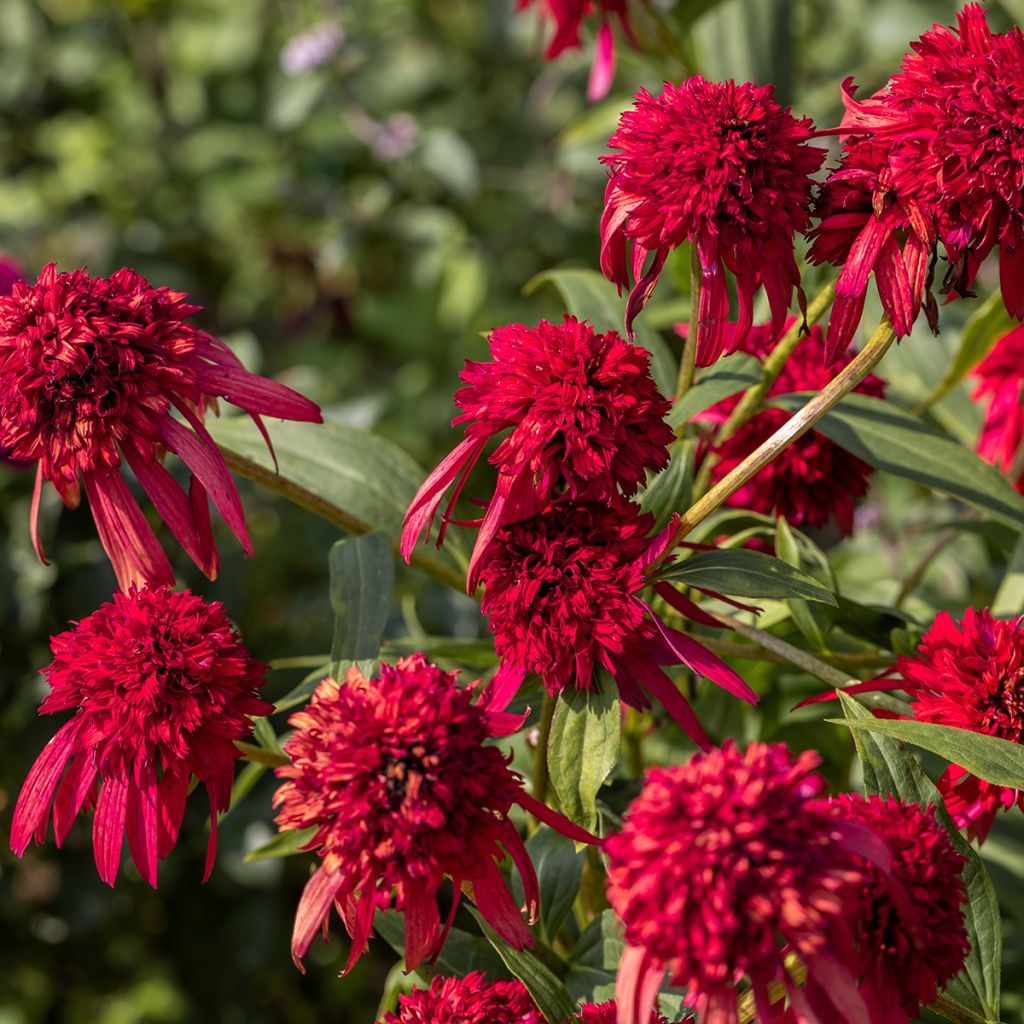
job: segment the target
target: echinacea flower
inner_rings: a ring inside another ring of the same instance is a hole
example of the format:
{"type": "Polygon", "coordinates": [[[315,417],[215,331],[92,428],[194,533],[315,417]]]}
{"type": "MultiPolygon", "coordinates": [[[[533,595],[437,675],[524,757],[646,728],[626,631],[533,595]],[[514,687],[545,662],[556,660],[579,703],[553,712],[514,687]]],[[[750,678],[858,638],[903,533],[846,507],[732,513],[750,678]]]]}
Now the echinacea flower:
{"type": "Polygon", "coordinates": [[[675,436],[663,419],[671,407],[658,391],[651,376],[649,352],[622,339],[616,332],[598,333],[587,323],[566,315],[561,325],[542,321],[534,327],[514,324],[496,328],[489,336],[490,362],[467,361],[461,376],[465,384],[454,397],[461,411],[451,425],[466,424],[464,440],[430,474],[406,511],[401,550],[407,561],[421,534],[425,538],[446,491],[453,488],[437,542],[441,543],[450,514],[471,470],[492,438],[509,430],[488,460],[498,471],[496,491],[482,520],[469,571],[469,590],[476,588],[479,556],[501,524],[524,518],[559,494],[599,499],[634,494],[650,472],[658,472],[668,464],[667,446],[675,436]]]}
{"type": "MultiPolygon", "coordinates": [[[[578,49],[581,45],[580,33],[584,20],[598,14],[600,21],[587,94],[591,101],[601,100],[608,92],[615,76],[615,41],[611,23],[613,15],[617,19],[624,33],[631,43],[635,43],[628,15],[628,0],[536,0],[543,15],[555,22],[555,29],[546,52],[547,59],[554,60],[568,49],[578,49]]],[[[518,9],[524,10],[530,7],[534,0],[518,0],[518,9]]]]}
{"type": "Polygon", "coordinates": [[[664,977],[687,990],[687,1000],[703,1022],[737,1023],[737,986],[748,981],[760,1024],[784,1020],[785,994],[793,1005],[801,1008],[807,1000],[786,969],[786,953],[795,953],[806,967],[807,984],[832,1002],[834,1019],[854,1024],[873,1024],[850,973],[855,944],[850,925],[858,909],[863,872],[856,855],[865,854],[885,869],[888,853],[866,828],[835,820],[811,804],[825,789],[824,779],[814,771],[820,759],[813,751],[794,756],[782,745],[751,744],[742,755],[730,740],[720,749],[694,756],[686,765],[650,770],[644,789],[627,810],[623,829],[607,839],[609,902],[624,922],[626,946],[617,975],[618,1024],[640,1024],[648,1019],[664,977]]]}
{"type": "Polygon", "coordinates": [[[284,746],[293,763],[276,771],[286,781],[273,797],[280,829],[317,829],[305,848],[316,851],[322,862],[305,886],[296,915],[291,951],[298,966],[317,932],[327,926],[333,906],[338,908],[353,942],[345,971],[350,969],[366,947],[375,911],[393,906],[405,913],[407,970],[440,950],[464,890],[493,929],[518,950],[532,943],[532,937],[495,863],[509,854],[522,876],[530,920],[536,917],[539,895],[537,878],[521,838],[508,816],[516,803],[575,840],[593,842],[593,837],[527,794],[501,751],[486,740],[516,731],[524,719],[503,711],[511,694],[494,682],[478,702],[455,682],[457,673],[446,673],[416,654],[381,667],[378,679],[366,679],[356,667],[349,670],[343,685],[330,678],[320,683],[308,705],[289,719],[296,731],[284,746]],[[446,876],[452,880],[453,907],[442,929],[436,896],[446,876]]]}
{"type": "Polygon", "coordinates": [[[894,799],[846,794],[822,802],[822,807],[840,820],[865,827],[884,842],[892,857],[889,878],[869,864],[864,864],[865,873],[860,889],[858,949],[854,972],[861,993],[869,1007],[871,1024],[905,1024],[918,1018],[922,1007],[934,1003],[940,990],[961,971],[970,948],[962,906],[967,900],[962,874],[967,859],[956,851],[947,830],[936,821],[934,807],[925,808],[894,799]],[[898,899],[893,896],[892,880],[897,884],[898,899]]]}
{"type": "MultiPolygon", "coordinates": [[[[873,467],[854,456],[816,430],[810,430],[798,439],[729,498],[727,504],[772,516],[783,515],[794,526],[820,528],[833,520],[844,536],[853,533],[855,503],[868,492],[873,467]]],[[[816,326],[801,340],[768,392],[768,396],[804,391],[819,392],[848,361],[848,356],[830,370],[824,367],[825,341],[820,328],[816,326]]],[[[790,418],[784,410],[767,408],[759,412],[725,441],[710,443],[704,457],[715,458],[711,480],[717,483],[790,418]]],[[[771,350],[771,329],[767,324],[754,327],[737,348],[763,359],[771,350]]],[[[736,395],[699,414],[695,419],[712,423],[724,422],[740,400],[736,395]]],[[[870,374],[854,390],[880,398],[884,395],[884,381],[870,374]]],[[[795,318],[786,323],[786,330],[795,325],[795,318]]]]}
{"type": "Polygon", "coordinates": [[[415,988],[409,995],[399,995],[399,1007],[396,1013],[387,1013],[378,1024],[545,1024],[545,1019],[534,1003],[522,982],[517,980],[489,982],[481,972],[474,971],[461,978],[436,976],[432,979],[429,989],[415,988]]]}
{"type": "MultiPolygon", "coordinates": [[[[915,720],[981,732],[1019,743],[1024,742],[1024,619],[997,620],[985,609],[967,608],[960,622],[946,612],[939,613],[913,656],[899,656],[894,667],[910,700],[915,720]]],[[[994,785],[953,764],[948,767],[937,785],[958,827],[966,829],[970,838],[985,840],[999,811],[1016,805],[1024,809],[1024,791],[994,785]]]]}
{"type": "Polygon", "coordinates": [[[208,494],[248,554],[252,552],[240,500],[224,458],[203,424],[204,411],[220,397],[248,412],[263,430],[260,415],[319,423],[318,406],[284,386],[249,373],[224,344],[187,322],[199,308],[187,303],[185,294],[155,287],[129,268],[105,278],[90,277],[84,269],[60,274],[52,263],[45,267],[34,284],[16,283],[10,295],[0,297],[0,443],[16,458],[38,462],[30,529],[37,554],[45,562],[37,522],[42,483],[49,480],[69,507],[77,506],[83,484],[98,532],[121,586],[173,583],[172,568],[122,476],[122,462],[127,464],[182,547],[209,577],[215,576],[218,562],[209,520],[208,494]],[[162,464],[165,450],[178,454],[192,473],[187,495],[162,464]]]}
{"type": "MultiPolygon", "coordinates": [[[[831,317],[838,329],[831,355],[844,350],[859,317],[869,273],[873,268],[883,303],[898,336],[907,335],[925,297],[940,240],[949,263],[941,291],[952,296],[968,294],[982,261],[998,247],[1001,292],[1008,312],[1024,320],[1024,170],[1024,32],[1018,27],[993,35],[983,7],[972,2],[958,12],[956,29],[937,25],[916,42],[885,89],[864,102],[853,101],[851,84],[846,85],[847,113],[841,126],[853,139],[835,180],[837,188],[824,187],[823,220],[811,258],[846,264],[836,289],[841,299],[831,317]]],[[[935,308],[929,310],[933,328],[935,308]]]]}
{"type": "Polygon", "coordinates": [[[1024,467],[1019,460],[1024,440],[1024,326],[1009,331],[998,340],[990,352],[972,372],[977,381],[973,396],[974,400],[988,399],[988,404],[977,449],[979,455],[1012,477],[1015,472],[1020,474],[1011,482],[1024,494],[1024,467]]]}
{"type": "Polygon", "coordinates": [[[38,844],[45,840],[51,803],[57,846],[62,844],[82,807],[93,808],[93,841],[99,877],[114,885],[126,832],[129,851],[143,879],[155,888],[159,861],[166,858],[176,843],[193,775],[207,789],[212,823],[204,877],[210,875],[216,850],[217,814],[229,808],[238,741],[251,734],[250,716],[268,715],[274,707],[256,696],[264,681],[264,666],[250,657],[220,603],[207,603],[193,593],[155,587],[121,593],[50,642],[54,659],[44,671],[51,690],[39,709],[41,714],[74,712],[41,752],[18,795],[11,828],[11,849],[20,857],[33,837],[38,844]]]}
{"type": "MultiPolygon", "coordinates": [[[[741,698],[755,704],[758,697],[736,673],[694,638],[667,626],[638,595],[647,584],[645,568],[666,543],[665,535],[649,536],[654,518],[640,513],[636,505],[621,498],[614,502],[588,503],[559,499],[529,518],[502,527],[484,553],[481,577],[485,589],[481,605],[495,639],[495,648],[509,673],[538,672],[549,692],[596,689],[602,669],[612,676],[623,701],[636,708],[650,707],[649,696],[660,702],[698,745],[707,749],[711,744],[688,702],[661,666],[682,663],[741,698]]],[[[665,584],[657,590],[670,600],[675,592],[665,584]]]]}
{"type": "Polygon", "coordinates": [[[600,158],[610,172],[601,227],[601,268],[620,291],[634,280],[626,312],[626,332],[652,293],[669,252],[688,241],[695,246],[702,272],[696,364],[714,363],[724,349],[729,308],[726,268],[735,276],[739,319],[734,341],[741,341],[752,324],[754,294],[763,286],[768,298],[776,337],[781,331],[799,275],[794,253],[794,234],[809,228],[812,176],[824,162],[825,150],[808,144],[815,131],[810,119],[797,119],[774,99],[774,87],[732,82],[716,83],[695,75],[677,86],[666,82],[660,96],[641,90],[607,144],[615,151],[600,158]]]}

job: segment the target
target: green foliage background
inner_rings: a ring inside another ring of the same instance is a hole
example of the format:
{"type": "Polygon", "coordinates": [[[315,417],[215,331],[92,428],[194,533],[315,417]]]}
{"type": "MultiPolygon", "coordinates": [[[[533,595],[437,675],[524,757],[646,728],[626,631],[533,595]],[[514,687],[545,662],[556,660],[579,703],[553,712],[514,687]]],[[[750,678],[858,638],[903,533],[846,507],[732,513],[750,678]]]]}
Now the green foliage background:
{"type": "MultiPolygon", "coordinates": [[[[513,15],[513,0],[37,0],[3,0],[0,35],[0,244],[33,274],[47,261],[106,274],[125,264],[203,304],[202,325],[232,343],[248,364],[309,393],[340,421],[381,432],[428,466],[448,446],[452,391],[463,359],[484,353],[483,331],[499,323],[561,314],[559,299],[549,285],[524,295],[526,281],[559,263],[596,267],[603,174],[595,159],[633,88],[684,74],[676,54],[643,59],[622,50],[612,97],[593,108],[584,99],[589,52],[546,65],[535,20],[513,15]],[[328,64],[296,76],[282,71],[280,49],[294,35],[327,19],[341,25],[346,41],[328,64]]],[[[29,475],[3,466],[0,470],[0,606],[0,821],[0,1024],[179,1022],[370,1022],[395,957],[381,941],[347,981],[338,982],[339,943],[313,949],[302,977],[289,961],[288,942],[306,858],[243,863],[243,854],[270,837],[272,779],[265,776],[223,826],[218,869],[207,887],[198,886],[206,835],[200,807],[191,807],[180,845],[162,868],[159,893],[150,892],[131,872],[112,892],[95,877],[87,823],[78,824],[63,851],[32,848],[20,865],[5,849],[10,812],[24,774],[54,727],[36,717],[48,636],[107,600],[114,586],[88,517],[46,505],[42,522],[58,564],[38,566],[28,544],[29,475]]],[[[907,41],[956,8],[939,0],[665,0],[657,9],[677,28],[692,25],[689,54],[706,77],[776,81],[782,98],[826,126],[839,116],[839,83],[848,73],[873,90],[894,70],[907,41]]],[[[326,654],[333,635],[326,554],[340,531],[247,484],[243,490],[258,558],[246,561],[222,530],[222,579],[209,585],[179,558],[178,573],[201,593],[225,602],[254,653],[265,660],[326,654]]],[[[880,479],[856,538],[830,551],[845,594],[889,603],[954,509],[909,484],[880,479]]],[[[850,780],[850,738],[815,714],[788,715],[787,707],[817,684],[761,662],[736,666],[770,697],[756,718],[724,702],[701,709],[717,735],[773,737],[824,750],[832,779],[850,780]]],[[[1000,540],[959,531],[932,564],[906,608],[925,623],[938,608],[988,602],[1006,567],[1000,540]]],[[[984,852],[1008,916],[1004,1020],[1024,1022],[1024,829],[1019,814],[1001,821],[984,852]]],[[[476,605],[401,565],[387,634],[485,635],[476,605]]],[[[919,328],[882,366],[895,399],[910,405],[935,385],[969,310],[948,309],[938,341],[919,328]]],[[[961,386],[934,409],[937,422],[970,445],[981,420],[961,386]]],[[[649,309],[648,320],[666,329],[687,315],[684,260],[649,309]]],[[[279,698],[304,674],[296,668],[271,672],[268,694],[279,698]]],[[[1022,0],[1003,0],[992,20],[1022,18],[1022,0]]],[[[647,751],[651,759],[679,757],[668,741],[647,751]]]]}

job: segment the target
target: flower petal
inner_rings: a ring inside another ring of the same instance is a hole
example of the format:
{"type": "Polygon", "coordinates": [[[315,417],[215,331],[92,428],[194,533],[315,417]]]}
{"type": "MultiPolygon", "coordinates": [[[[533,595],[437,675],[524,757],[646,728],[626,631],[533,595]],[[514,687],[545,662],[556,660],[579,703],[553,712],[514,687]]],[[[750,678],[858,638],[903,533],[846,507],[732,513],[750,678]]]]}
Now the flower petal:
{"type": "Polygon", "coordinates": [[[49,807],[58,783],[72,753],[76,723],[74,719],[62,726],[43,749],[30,770],[18,796],[11,825],[10,844],[12,851],[20,858],[35,834],[36,843],[44,842],[47,829],[49,807]]]}
{"type": "Polygon", "coordinates": [[[102,781],[93,819],[93,840],[95,860],[101,880],[113,887],[118,873],[125,832],[129,782],[115,777],[108,777],[102,781]]]}

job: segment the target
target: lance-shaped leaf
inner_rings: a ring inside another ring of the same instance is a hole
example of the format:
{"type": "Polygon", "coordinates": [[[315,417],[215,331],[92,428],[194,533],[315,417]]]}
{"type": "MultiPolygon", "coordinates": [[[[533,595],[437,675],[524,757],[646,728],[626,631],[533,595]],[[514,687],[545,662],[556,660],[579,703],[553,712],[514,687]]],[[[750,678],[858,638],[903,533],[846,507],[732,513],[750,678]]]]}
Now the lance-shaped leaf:
{"type": "Polygon", "coordinates": [[[364,674],[372,670],[380,649],[382,635],[390,609],[394,570],[394,558],[389,541],[383,534],[375,532],[342,540],[334,544],[329,555],[330,585],[330,600],[335,619],[331,656],[333,674],[340,679],[351,664],[360,663],[364,674]]]}
{"type": "Polygon", "coordinates": [[[698,414],[718,403],[760,382],[763,375],[761,364],[754,356],[744,353],[736,353],[722,358],[702,372],[693,386],[674,405],[666,420],[672,427],[678,427],[688,422],[698,414]]]}

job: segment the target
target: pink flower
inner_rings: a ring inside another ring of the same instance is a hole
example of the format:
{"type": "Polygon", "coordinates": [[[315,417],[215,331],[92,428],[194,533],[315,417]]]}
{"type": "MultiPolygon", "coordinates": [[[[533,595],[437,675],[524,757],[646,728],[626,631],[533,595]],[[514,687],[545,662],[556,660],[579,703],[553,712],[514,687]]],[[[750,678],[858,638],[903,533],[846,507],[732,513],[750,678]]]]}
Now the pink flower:
{"type": "MultiPolygon", "coordinates": [[[[486,550],[481,578],[485,588],[482,604],[503,663],[511,677],[537,672],[552,695],[565,689],[596,690],[600,671],[611,674],[623,701],[636,708],[650,707],[650,696],[659,701],[698,745],[708,749],[711,743],[688,702],[660,666],[683,663],[749,703],[756,703],[758,697],[734,671],[691,636],[667,627],[638,596],[647,584],[644,569],[665,544],[667,536],[648,537],[654,520],[628,501],[575,503],[560,498],[530,518],[502,527],[486,550]]],[[[658,584],[657,592],[678,605],[677,593],[667,584],[658,584]]]]}
{"type": "Polygon", "coordinates": [[[204,881],[212,869],[216,846],[217,814],[228,809],[237,750],[235,741],[251,735],[251,716],[268,715],[274,708],[256,695],[264,680],[264,666],[250,657],[220,603],[208,604],[189,592],[157,587],[120,593],[69,630],[50,639],[54,659],[44,671],[51,689],[39,713],[74,712],[40,754],[20,791],[11,828],[11,848],[20,857],[33,837],[38,844],[45,840],[51,802],[57,845],[61,846],[82,807],[94,808],[93,831],[96,864],[101,878],[112,886],[117,876],[125,831],[131,856],[144,880],[156,887],[158,862],[168,856],[177,839],[193,774],[206,788],[210,800],[211,828],[204,881]]]}
{"type": "MultiPolygon", "coordinates": [[[[602,99],[608,92],[614,79],[615,67],[615,43],[611,23],[612,15],[617,18],[625,35],[635,45],[632,29],[628,17],[627,0],[536,0],[540,7],[541,13],[555,22],[555,30],[546,52],[547,59],[554,60],[566,50],[581,48],[580,33],[584,20],[597,14],[600,19],[593,63],[588,88],[588,98],[593,101],[602,99]]],[[[535,0],[518,0],[518,10],[526,10],[535,0]]]]}
{"type": "MultiPolygon", "coordinates": [[[[1010,475],[1018,465],[1018,456],[1024,436],[1024,334],[1024,327],[1017,327],[1002,336],[989,354],[971,373],[978,381],[973,396],[975,400],[988,399],[988,406],[977,449],[980,456],[1010,475]]],[[[1024,468],[1014,483],[1018,490],[1024,493],[1024,468]]]]}
{"type": "Polygon", "coordinates": [[[707,365],[717,360],[725,345],[729,303],[725,269],[735,275],[740,314],[734,341],[741,342],[752,324],[754,294],[763,286],[771,308],[774,335],[780,333],[799,274],[794,255],[793,234],[808,229],[812,176],[824,160],[825,150],[808,145],[814,127],[809,119],[796,119],[774,99],[773,86],[707,82],[698,74],[677,86],[667,83],[657,98],[641,89],[608,143],[616,151],[601,158],[610,171],[601,226],[601,264],[604,275],[621,289],[635,280],[625,314],[627,332],[652,293],[669,252],[688,240],[696,247],[703,275],[699,314],[697,365],[707,365]]]}
{"type": "Polygon", "coordinates": [[[586,323],[567,315],[560,326],[542,320],[535,328],[514,324],[494,329],[489,338],[491,362],[468,362],[461,376],[466,385],[455,394],[455,403],[463,410],[451,424],[466,424],[465,438],[426,479],[406,513],[401,550],[407,561],[421,534],[425,538],[446,491],[453,488],[437,542],[441,543],[453,507],[472,469],[494,436],[509,430],[488,460],[499,470],[496,491],[481,522],[469,573],[469,590],[476,589],[480,555],[500,525],[526,517],[560,493],[605,500],[620,492],[631,496],[645,480],[647,470],[657,472],[668,464],[667,446],[675,435],[663,420],[671,406],[658,392],[650,373],[648,351],[623,341],[614,331],[600,335],[586,323]]]}
{"type": "Polygon", "coordinates": [[[126,462],[183,548],[209,578],[216,575],[218,560],[209,521],[208,494],[247,552],[252,553],[239,497],[221,453],[203,425],[204,410],[221,398],[246,410],[262,429],[261,414],[319,423],[319,408],[290,389],[247,372],[224,344],[186,322],[199,308],[188,304],[184,294],[151,286],[133,270],[123,269],[108,278],[92,278],[83,270],[59,274],[52,263],[44,268],[35,284],[16,283],[10,295],[0,298],[0,442],[16,458],[39,462],[30,528],[38,556],[45,561],[36,526],[42,482],[51,482],[69,508],[78,504],[83,483],[99,534],[121,586],[173,583],[172,569],[121,474],[122,460],[126,462]],[[191,488],[187,495],[161,463],[165,450],[178,454],[191,471],[191,488]]]}
{"type": "Polygon", "coordinates": [[[784,1003],[771,989],[779,985],[797,1010],[806,1006],[806,990],[795,985],[784,964],[787,952],[797,953],[807,970],[807,987],[832,1003],[832,1018],[855,1024],[873,1024],[851,976],[855,941],[849,925],[855,918],[864,873],[855,854],[865,854],[886,868],[887,853],[867,829],[834,820],[811,803],[826,787],[814,769],[820,760],[812,751],[793,757],[783,745],[751,744],[742,755],[729,740],[721,749],[694,756],[686,765],[649,771],[644,789],[628,810],[622,831],[605,841],[609,864],[608,900],[624,922],[627,947],[620,964],[617,984],[618,1024],[646,1022],[666,972],[671,983],[687,988],[687,1000],[702,1021],[737,1024],[737,985],[746,977],[752,990],[760,1024],[784,1021],[784,1003]]]}
{"type": "MultiPolygon", "coordinates": [[[[773,516],[784,515],[791,524],[802,527],[822,528],[833,519],[845,536],[853,533],[855,502],[868,492],[873,468],[813,429],[798,439],[730,498],[726,504],[773,516]]],[[[795,349],[767,396],[803,391],[818,392],[851,358],[846,357],[830,371],[824,367],[825,342],[820,328],[815,326],[795,349]]],[[[714,483],[727,475],[790,417],[784,410],[768,409],[758,413],[731,437],[709,449],[718,456],[711,476],[714,483]]],[[[771,351],[771,329],[767,324],[755,327],[737,347],[762,359],[771,351]]],[[[696,417],[717,424],[726,420],[741,398],[735,395],[696,417]]],[[[885,387],[883,380],[871,374],[854,391],[882,398],[885,387]]],[[[786,325],[787,330],[796,322],[794,317],[786,325]]]]}
{"type": "MultiPolygon", "coordinates": [[[[1005,621],[994,619],[988,610],[967,609],[959,623],[946,611],[938,614],[914,656],[899,656],[895,666],[910,697],[914,719],[993,735],[1013,742],[1024,743],[1024,619],[1005,621]]],[[[938,787],[959,828],[965,828],[971,839],[985,840],[1000,809],[1016,805],[1024,809],[1024,792],[988,783],[951,764],[939,781],[938,787]]]]}
{"type": "MultiPolygon", "coordinates": [[[[929,286],[939,240],[950,263],[941,291],[951,295],[967,295],[982,262],[995,247],[1000,251],[1000,284],[1006,308],[1018,319],[1024,318],[1024,142],[1019,111],[1024,103],[1024,33],[1018,27],[993,36],[983,6],[971,3],[959,12],[957,29],[936,26],[917,41],[886,89],[863,103],[854,102],[849,84],[843,128],[870,141],[853,140],[836,178],[836,189],[824,188],[823,220],[811,258],[846,264],[837,287],[840,299],[831,316],[837,336],[829,341],[831,355],[844,350],[860,315],[869,272],[874,268],[880,295],[898,336],[908,334],[929,286]]],[[[935,309],[930,300],[929,318],[935,327],[935,309]]]]}
{"type": "Polygon", "coordinates": [[[888,878],[870,864],[864,863],[865,876],[860,888],[859,947],[855,971],[862,996],[868,1004],[871,1024],[904,1024],[917,1019],[922,1008],[934,1002],[942,988],[960,972],[970,948],[961,905],[968,901],[961,875],[967,859],[956,851],[946,830],[935,819],[934,808],[903,803],[895,799],[844,794],[821,803],[824,810],[840,820],[865,827],[884,841],[891,855],[891,872],[888,878]]]}
{"type": "Polygon", "coordinates": [[[398,1013],[386,1013],[379,1024],[545,1024],[544,1017],[536,1007],[523,984],[519,980],[488,982],[481,972],[471,972],[462,978],[434,976],[428,989],[416,988],[408,995],[400,995],[398,1013]]]}
{"type": "Polygon", "coordinates": [[[366,947],[375,910],[392,907],[405,912],[407,970],[440,951],[464,890],[495,931],[518,950],[534,941],[495,863],[510,854],[523,879],[530,919],[536,916],[539,896],[537,878],[523,843],[508,815],[515,802],[575,840],[594,842],[594,838],[524,792],[521,780],[498,748],[485,741],[518,730],[523,718],[502,712],[510,695],[498,679],[478,702],[456,684],[457,673],[445,673],[418,654],[381,667],[379,679],[369,680],[353,667],[342,686],[331,678],[321,682],[308,705],[289,719],[296,731],[284,746],[293,763],[276,771],[286,781],[273,797],[280,829],[317,829],[305,849],[316,850],[322,862],[305,887],[296,915],[291,951],[298,967],[317,932],[326,926],[336,906],[353,941],[345,970],[349,971],[366,947]],[[448,918],[442,929],[436,898],[445,876],[451,878],[454,897],[448,918]]]}

